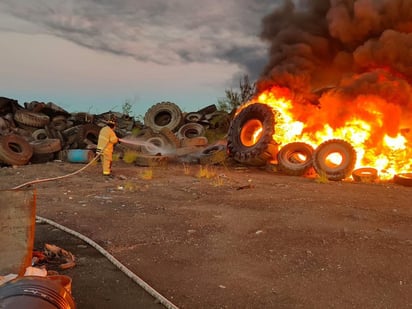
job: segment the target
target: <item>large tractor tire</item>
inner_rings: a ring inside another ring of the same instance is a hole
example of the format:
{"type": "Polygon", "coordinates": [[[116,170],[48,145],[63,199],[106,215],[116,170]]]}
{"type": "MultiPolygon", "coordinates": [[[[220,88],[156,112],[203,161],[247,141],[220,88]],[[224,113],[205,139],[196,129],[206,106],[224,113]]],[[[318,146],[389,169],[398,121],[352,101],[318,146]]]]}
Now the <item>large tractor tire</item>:
{"type": "Polygon", "coordinates": [[[279,168],[284,174],[294,176],[301,176],[305,174],[312,166],[312,161],[313,147],[308,144],[300,142],[295,142],[284,145],[279,151],[277,155],[278,163],[279,168]]]}
{"type": "Polygon", "coordinates": [[[313,166],[318,175],[325,175],[330,180],[337,181],[342,180],[350,176],[355,166],[357,157],[356,152],[350,143],[339,139],[333,139],[322,143],[316,149],[313,154],[313,166]],[[339,156],[338,160],[331,158],[335,154],[339,156]]]}
{"type": "Polygon", "coordinates": [[[161,102],[154,105],[148,109],[144,117],[144,124],[152,129],[156,132],[160,132],[161,129],[165,127],[169,128],[171,131],[175,132],[182,123],[183,121],[183,115],[181,109],[175,103],[169,102],[161,102]]]}
{"type": "Polygon", "coordinates": [[[31,112],[29,111],[24,109],[20,109],[15,112],[14,116],[14,120],[19,123],[24,125],[33,127],[37,128],[41,128],[48,124],[50,120],[49,116],[45,115],[46,114],[31,112]]]}
{"type": "Polygon", "coordinates": [[[0,136],[0,161],[6,164],[13,165],[24,165],[28,163],[33,154],[33,149],[31,145],[22,137],[18,135],[12,134],[10,135],[0,136]]]}
{"type": "Polygon", "coordinates": [[[273,139],[275,120],[274,111],[267,105],[259,103],[255,103],[242,110],[233,120],[229,129],[227,143],[227,147],[230,155],[239,163],[255,166],[261,166],[266,165],[270,161],[274,159],[277,153],[278,144],[273,139]]]}

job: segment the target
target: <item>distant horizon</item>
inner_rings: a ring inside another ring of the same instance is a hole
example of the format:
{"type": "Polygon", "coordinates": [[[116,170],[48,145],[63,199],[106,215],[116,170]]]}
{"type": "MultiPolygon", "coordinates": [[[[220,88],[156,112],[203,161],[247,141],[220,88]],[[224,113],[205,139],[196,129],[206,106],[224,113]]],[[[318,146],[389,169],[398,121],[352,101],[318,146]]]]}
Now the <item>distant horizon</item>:
{"type": "Polygon", "coordinates": [[[118,102],[103,102],[97,98],[85,99],[74,101],[70,98],[66,99],[62,99],[49,97],[36,97],[9,95],[5,95],[0,92],[0,97],[4,97],[15,100],[17,101],[19,105],[24,107],[25,103],[29,103],[33,101],[47,103],[52,102],[60,107],[70,113],[85,112],[92,114],[100,114],[111,111],[114,112],[123,112],[123,108],[126,103],[131,104],[131,116],[137,117],[139,116],[143,116],[149,108],[158,103],[163,102],[171,102],[177,105],[184,112],[195,112],[200,109],[209,105],[214,104],[218,105],[218,100],[225,97],[224,90],[221,97],[216,97],[215,101],[209,100],[205,97],[202,101],[198,100],[196,101],[189,98],[183,99],[178,97],[162,98],[146,98],[145,102],[142,102],[142,98],[124,98],[121,102],[120,97],[118,102]]]}

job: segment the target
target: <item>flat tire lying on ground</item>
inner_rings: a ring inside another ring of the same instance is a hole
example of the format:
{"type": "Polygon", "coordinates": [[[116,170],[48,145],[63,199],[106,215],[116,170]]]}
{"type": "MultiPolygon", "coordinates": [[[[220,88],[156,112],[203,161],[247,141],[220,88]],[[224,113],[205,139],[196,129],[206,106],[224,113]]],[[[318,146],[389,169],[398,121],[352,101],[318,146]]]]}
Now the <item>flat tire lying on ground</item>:
{"type": "Polygon", "coordinates": [[[16,110],[15,114],[14,115],[14,120],[19,123],[24,125],[38,128],[42,128],[50,122],[50,120],[49,116],[45,115],[46,114],[32,112],[27,110],[22,109],[20,110],[16,110]]]}
{"type": "Polygon", "coordinates": [[[357,182],[374,182],[378,177],[378,173],[377,169],[368,167],[363,167],[365,168],[361,168],[355,169],[352,173],[352,178],[357,182]]]}
{"type": "Polygon", "coordinates": [[[135,165],[139,166],[148,167],[155,167],[162,166],[166,165],[168,161],[168,157],[167,156],[157,155],[148,155],[140,154],[136,157],[135,164],[135,165]]]}
{"type": "Polygon", "coordinates": [[[227,141],[227,145],[230,156],[240,163],[255,166],[261,166],[265,165],[276,156],[278,146],[273,139],[275,121],[274,112],[271,107],[260,103],[254,103],[245,108],[235,117],[230,126],[227,141]]]}
{"type": "Polygon", "coordinates": [[[155,132],[159,132],[162,128],[166,127],[175,132],[180,125],[183,121],[183,115],[181,109],[175,103],[169,102],[161,102],[156,104],[149,108],[145,114],[144,119],[144,124],[149,127],[153,129],[155,132]]]}
{"type": "Polygon", "coordinates": [[[227,147],[224,145],[213,145],[206,148],[200,153],[199,162],[202,165],[210,165],[217,164],[221,163],[225,161],[227,157],[227,147]]]}
{"type": "Polygon", "coordinates": [[[352,145],[344,140],[337,139],[333,139],[324,142],[318,146],[315,150],[313,154],[313,166],[315,170],[320,176],[324,175],[330,180],[337,181],[342,180],[350,176],[353,170],[356,163],[356,153],[352,145]],[[335,160],[330,157],[336,154],[340,156],[338,162],[334,162],[335,160]]]}
{"type": "Polygon", "coordinates": [[[412,172],[410,173],[403,173],[395,174],[393,178],[394,183],[399,184],[405,186],[411,187],[412,185],[412,172]]]}
{"type": "Polygon", "coordinates": [[[12,134],[10,135],[0,136],[0,161],[7,164],[12,165],[24,165],[28,163],[33,154],[33,149],[31,145],[22,137],[18,135],[12,134]]]}
{"type": "Polygon", "coordinates": [[[278,163],[279,168],[284,174],[294,176],[301,176],[305,174],[312,166],[312,161],[313,147],[308,144],[300,142],[295,142],[284,145],[279,151],[277,155],[278,163]]]}

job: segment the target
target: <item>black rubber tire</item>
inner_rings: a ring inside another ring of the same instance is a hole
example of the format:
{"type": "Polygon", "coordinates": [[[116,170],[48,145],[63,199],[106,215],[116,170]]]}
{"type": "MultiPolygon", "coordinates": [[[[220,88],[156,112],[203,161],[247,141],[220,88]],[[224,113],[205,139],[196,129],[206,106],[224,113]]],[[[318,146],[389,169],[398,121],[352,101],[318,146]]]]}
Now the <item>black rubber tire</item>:
{"type": "Polygon", "coordinates": [[[356,152],[351,144],[343,140],[337,139],[333,139],[324,142],[317,147],[313,153],[313,166],[318,175],[324,175],[330,180],[337,181],[342,180],[350,176],[355,166],[357,157],[356,152]],[[327,158],[329,155],[335,153],[339,153],[342,158],[340,164],[336,165],[332,165],[328,163],[327,158]]]}
{"type": "Polygon", "coordinates": [[[212,165],[221,163],[225,161],[227,157],[227,147],[224,145],[213,145],[204,149],[201,153],[199,159],[199,163],[202,165],[212,165]]]}
{"type": "Polygon", "coordinates": [[[33,149],[33,153],[36,154],[43,154],[54,153],[59,151],[62,149],[62,145],[60,140],[58,139],[45,139],[41,140],[37,140],[32,142],[29,142],[33,149]]]}
{"type": "Polygon", "coordinates": [[[314,149],[311,145],[301,142],[294,142],[287,144],[280,149],[277,155],[278,162],[278,166],[280,170],[283,174],[294,176],[301,176],[305,174],[312,166],[312,157],[314,149]],[[299,155],[303,155],[304,159],[300,159],[299,155]]]}
{"type": "Polygon", "coordinates": [[[207,106],[198,110],[197,113],[201,114],[202,115],[210,114],[215,112],[216,110],[217,112],[217,106],[214,104],[207,106]]]}
{"type": "Polygon", "coordinates": [[[83,140],[87,140],[92,143],[97,145],[98,141],[98,137],[101,129],[102,128],[97,125],[93,124],[86,124],[82,125],[79,131],[79,138],[77,141],[79,145],[80,148],[83,148],[87,146],[87,143],[83,140]]]}
{"type": "Polygon", "coordinates": [[[28,163],[33,154],[33,149],[31,145],[21,136],[13,134],[9,134],[11,135],[0,136],[0,161],[6,164],[13,165],[24,165],[28,163]]]}
{"type": "Polygon", "coordinates": [[[180,146],[180,141],[179,139],[169,128],[165,127],[166,128],[162,128],[159,133],[161,136],[165,138],[165,139],[173,149],[179,148],[180,146]]]}
{"type": "Polygon", "coordinates": [[[161,102],[154,105],[146,111],[144,118],[144,124],[152,129],[156,132],[160,132],[161,129],[165,127],[169,129],[174,132],[176,131],[183,121],[183,115],[181,110],[177,104],[170,102],[161,102]]]}
{"type": "Polygon", "coordinates": [[[180,127],[177,133],[177,136],[180,138],[191,138],[203,136],[205,135],[205,128],[201,125],[197,123],[186,123],[180,127]]]}
{"type": "Polygon", "coordinates": [[[66,129],[68,124],[67,123],[67,119],[65,116],[61,115],[60,115],[52,118],[50,122],[49,127],[53,129],[58,131],[62,131],[66,129]]]}
{"type": "Polygon", "coordinates": [[[255,103],[245,108],[235,117],[230,126],[228,134],[227,143],[229,154],[232,157],[239,163],[255,166],[261,166],[265,165],[270,161],[274,159],[277,154],[277,145],[273,138],[275,122],[274,111],[267,105],[259,103],[255,103]],[[241,136],[244,125],[253,120],[258,120],[262,125],[263,130],[261,135],[257,142],[250,146],[243,144],[241,136]]]}
{"type": "Polygon", "coordinates": [[[184,121],[187,123],[196,123],[200,121],[203,117],[204,116],[200,113],[190,112],[191,113],[187,113],[184,117],[184,121]]]}
{"type": "Polygon", "coordinates": [[[46,139],[50,137],[51,137],[47,132],[45,129],[38,129],[32,133],[32,138],[33,136],[34,140],[41,140],[46,139]]]}
{"type": "Polygon", "coordinates": [[[368,167],[365,167],[356,169],[352,172],[352,176],[355,182],[374,182],[378,177],[378,173],[377,169],[368,167]]]}
{"type": "Polygon", "coordinates": [[[394,183],[405,186],[411,187],[412,185],[412,172],[410,173],[403,173],[395,174],[393,178],[394,183]]]}
{"type": "Polygon", "coordinates": [[[50,122],[50,118],[46,115],[41,113],[35,113],[24,109],[20,109],[15,112],[14,116],[14,120],[19,123],[24,125],[38,128],[42,128],[50,122]]]}

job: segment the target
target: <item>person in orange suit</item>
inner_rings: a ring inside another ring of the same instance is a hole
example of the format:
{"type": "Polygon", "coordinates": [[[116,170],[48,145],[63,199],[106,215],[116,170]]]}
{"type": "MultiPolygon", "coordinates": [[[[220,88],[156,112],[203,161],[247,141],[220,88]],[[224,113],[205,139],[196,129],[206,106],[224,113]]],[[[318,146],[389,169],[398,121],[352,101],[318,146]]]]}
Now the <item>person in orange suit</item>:
{"type": "Polygon", "coordinates": [[[111,173],[113,149],[115,144],[119,142],[119,140],[114,130],[116,124],[114,120],[110,120],[106,122],[107,125],[102,128],[99,133],[98,140],[97,149],[96,153],[101,155],[102,167],[103,175],[107,177],[113,177],[111,173]]]}

